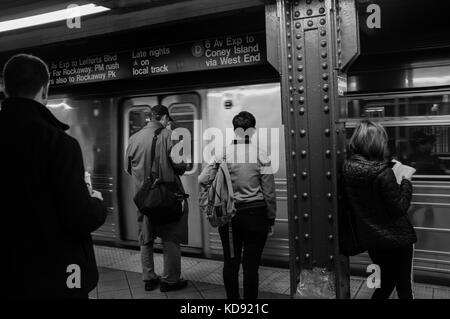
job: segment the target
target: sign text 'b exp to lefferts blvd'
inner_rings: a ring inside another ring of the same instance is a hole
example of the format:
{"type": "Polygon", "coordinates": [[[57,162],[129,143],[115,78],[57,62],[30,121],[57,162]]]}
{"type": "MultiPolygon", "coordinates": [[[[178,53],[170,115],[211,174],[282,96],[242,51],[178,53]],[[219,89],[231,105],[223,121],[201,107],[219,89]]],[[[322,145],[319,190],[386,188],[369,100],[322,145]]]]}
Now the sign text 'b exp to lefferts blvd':
{"type": "Polygon", "coordinates": [[[106,55],[75,59],[67,61],[52,62],[50,65],[51,85],[59,85],[80,83],[84,82],[101,81],[113,79],[117,78],[117,71],[120,67],[118,60],[118,54],[104,54],[106,55]]]}

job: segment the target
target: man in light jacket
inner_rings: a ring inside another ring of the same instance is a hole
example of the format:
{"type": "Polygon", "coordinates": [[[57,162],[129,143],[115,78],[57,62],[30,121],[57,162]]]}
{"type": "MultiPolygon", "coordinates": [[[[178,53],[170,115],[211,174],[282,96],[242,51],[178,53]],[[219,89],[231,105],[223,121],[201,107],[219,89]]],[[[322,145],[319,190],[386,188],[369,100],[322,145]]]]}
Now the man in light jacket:
{"type": "Polygon", "coordinates": [[[228,299],[240,299],[238,277],[242,253],[244,288],[244,299],[256,299],[258,295],[258,286],[259,282],[258,271],[262,253],[268,234],[273,234],[273,227],[276,215],[276,207],[275,184],[270,160],[265,151],[250,142],[255,130],[256,120],[250,112],[242,111],[233,118],[233,124],[235,132],[235,138],[232,144],[226,147],[225,155],[216,158],[206,166],[199,177],[200,187],[208,187],[213,183],[220,165],[225,161],[227,165],[231,180],[236,213],[230,224],[218,228],[222,243],[224,256],[223,280],[228,299]]]}
{"type": "MultiPolygon", "coordinates": [[[[187,281],[181,278],[181,254],[180,243],[188,244],[188,205],[186,199],[183,205],[184,211],[180,220],[169,224],[160,225],[152,224],[147,216],[138,211],[138,240],[140,245],[143,276],[146,291],[154,290],[160,283],[160,291],[164,292],[181,289],[187,286],[187,281]],[[153,246],[156,237],[160,237],[163,243],[164,263],[164,273],[161,279],[154,271],[153,246]]],[[[170,119],[168,108],[162,105],[157,105],[151,108],[151,121],[142,129],[130,137],[128,146],[126,151],[125,168],[128,174],[132,175],[134,181],[135,193],[140,189],[145,179],[152,172],[151,161],[151,152],[153,136],[156,130],[162,128],[156,143],[153,170],[159,167],[159,176],[166,181],[176,181],[181,190],[184,191],[179,175],[184,174],[187,165],[171,157],[171,150],[175,142],[171,138],[172,131],[166,128],[170,119]]]]}

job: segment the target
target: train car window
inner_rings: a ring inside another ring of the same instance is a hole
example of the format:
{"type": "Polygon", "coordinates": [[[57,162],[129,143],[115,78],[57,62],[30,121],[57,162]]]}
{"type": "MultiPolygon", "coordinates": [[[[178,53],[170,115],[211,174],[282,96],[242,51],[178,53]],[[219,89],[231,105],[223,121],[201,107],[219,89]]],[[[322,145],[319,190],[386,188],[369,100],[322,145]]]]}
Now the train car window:
{"type": "Polygon", "coordinates": [[[143,128],[150,121],[151,115],[150,117],[151,110],[149,106],[138,106],[134,107],[130,110],[128,115],[129,125],[128,137],[132,136],[134,134],[143,128]]]}
{"type": "Polygon", "coordinates": [[[92,185],[94,189],[101,192],[108,211],[108,215],[105,223],[97,230],[93,233],[96,237],[107,238],[116,238],[115,205],[115,173],[114,168],[116,167],[115,158],[115,146],[116,142],[115,131],[114,106],[110,99],[74,98],[67,98],[65,99],[52,99],[48,101],[47,106],[50,111],[61,121],[69,125],[70,129],[66,132],[77,140],[81,148],[85,170],[91,174],[92,185]]]}
{"type": "MultiPolygon", "coordinates": [[[[194,105],[189,103],[177,103],[169,106],[169,112],[171,116],[175,123],[171,123],[171,129],[175,129],[178,127],[180,127],[188,129],[191,135],[191,152],[190,157],[193,162],[194,156],[194,136],[195,132],[194,127],[194,122],[196,118],[196,109],[194,105]]],[[[189,163],[187,168],[187,172],[191,171],[194,167],[193,163],[189,163]]]]}
{"type": "MultiPolygon", "coordinates": [[[[450,175],[450,125],[428,126],[389,126],[388,123],[385,127],[389,137],[389,149],[393,157],[403,163],[416,168],[415,178],[437,178],[440,176],[445,177],[450,175]]],[[[354,128],[347,128],[347,139],[351,138],[354,128]]]]}
{"type": "Polygon", "coordinates": [[[391,112],[392,108],[391,106],[396,104],[395,99],[366,100],[359,99],[349,100],[341,117],[350,118],[382,117],[389,116],[391,112]]]}
{"type": "Polygon", "coordinates": [[[391,98],[362,98],[348,99],[341,108],[340,112],[341,118],[346,118],[353,119],[357,118],[402,117],[439,116],[446,116],[450,115],[450,93],[439,94],[416,96],[403,96],[399,95],[391,98]]]}
{"type": "Polygon", "coordinates": [[[70,99],[58,100],[50,100],[47,104],[48,109],[61,121],[71,126],[67,133],[77,139],[81,147],[84,160],[85,169],[93,174],[110,176],[112,173],[112,167],[111,163],[112,155],[112,138],[113,134],[111,121],[112,115],[112,107],[108,99],[70,99]]]}
{"type": "Polygon", "coordinates": [[[408,106],[408,111],[406,115],[421,116],[446,115],[450,115],[450,102],[449,98],[450,94],[442,94],[444,95],[422,96],[418,96],[405,99],[408,106]]]}

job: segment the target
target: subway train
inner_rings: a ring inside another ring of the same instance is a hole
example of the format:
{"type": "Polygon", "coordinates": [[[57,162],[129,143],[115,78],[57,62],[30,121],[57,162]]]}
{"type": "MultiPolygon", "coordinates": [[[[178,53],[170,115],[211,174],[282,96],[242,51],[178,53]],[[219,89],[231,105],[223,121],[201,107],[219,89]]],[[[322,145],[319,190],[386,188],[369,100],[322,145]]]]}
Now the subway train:
{"type": "Polygon", "coordinates": [[[79,140],[84,157],[85,168],[91,175],[94,188],[102,192],[109,210],[107,221],[100,229],[93,234],[96,240],[119,243],[126,245],[137,245],[137,213],[133,198],[133,184],[131,178],[124,170],[123,161],[129,137],[146,125],[149,120],[150,107],[159,103],[167,106],[176,126],[188,129],[192,140],[191,155],[192,161],[182,179],[185,188],[189,195],[189,243],[183,247],[184,252],[201,254],[207,257],[217,257],[221,255],[221,244],[217,229],[211,227],[205,217],[201,216],[198,205],[198,184],[197,179],[202,169],[204,148],[211,142],[205,134],[206,128],[214,128],[223,133],[223,144],[232,137],[232,117],[242,110],[246,110],[254,114],[257,120],[257,127],[267,129],[267,137],[270,142],[268,152],[273,152],[278,212],[275,227],[275,235],[268,241],[264,254],[266,260],[287,264],[289,256],[286,173],[284,160],[284,135],[281,119],[281,100],[279,82],[253,85],[217,88],[180,92],[166,92],[102,98],[84,97],[75,97],[49,100],[48,107],[61,120],[71,125],[68,133],[79,140]]]}
{"type": "MultiPolygon", "coordinates": [[[[136,208],[132,200],[133,190],[131,178],[124,171],[123,160],[128,138],[143,127],[149,119],[150,107],[158,103],[166,105],[177,126],[187,128],[192,136],[192,163],[182,179],[189,196],[189,242],[181,248],[185,254],[194,254],[210,258],[221,258],[221,245],[217,230],[211,227],[198,208],[198,191],[197,178],[203,166],[205,149],[211,140],[205,133],[208,128],[218,128],[223,134],[223,142],[229,141],[232,117],[243,109],[255,114],[258,128],[263,128],[259,137],[266,137],[269,142],[267,150],[274,164],[277,202],[277,214],[274,236],[268,239],[263,255],[264,264],[287,266],[289,257],[287,205],[287,186],[284,147],[284,131],[281,114],[280,83],[268,83],[155,93],[144,93],[108,96],[75,96],[60,98],[54,96],[47,105],[57,117],[70,125],[69,134],[77,138],[83,151],[86,170],[91,173],[94,188],[102,192],[109,210],[107,222],[93,235],[97,242],[118,245],[137,246],[136,208]]],[[[441,283],[448,281],[450,274],[450,136],[450,91],[422,91],[412,93],[349,94],[340,102],[340,118],[345,124],[348,140],[359,119],[369,117],[380,121],[386,128],[389,135],[389,147],[393,156],[406,164],[417,167],[417,171],[413,179],[414,191],[412,204],[409,213],[419,238],[415,248],[414,271],[427,281],[437,280],[441,283]]],[[[357,273],[363,273],[370,262],[369,256],[365,253],[351,258],[351,269],[357,273]]]]}

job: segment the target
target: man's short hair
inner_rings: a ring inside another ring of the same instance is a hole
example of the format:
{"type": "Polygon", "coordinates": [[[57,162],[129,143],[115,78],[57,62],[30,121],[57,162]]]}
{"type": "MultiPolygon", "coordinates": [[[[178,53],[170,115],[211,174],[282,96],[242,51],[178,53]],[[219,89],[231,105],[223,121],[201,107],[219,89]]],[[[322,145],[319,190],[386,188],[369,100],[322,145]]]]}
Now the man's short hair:
{"type": "Polygon", "coordinates": [[[48,68],[45,62],[35,56],[26,54],[19,54],[10,58],[6,63],[3,70],[3,77],[5,93],[10,97],[33,97],[38,93],[41,88],[46,86],[49,82],[50,77],[48,68]]]}
{"type": "Polygon", "coordinates": [[[156,112],[151,111],[150,115],[152,120],[159,121],[161,120],[164,115],[157,114],[156,112]]]}
{"type": "Polygon", "coordinates": [[[168,109],[166,106],[159,104],[157,104],[151,108],[151,114],[152,120],[160,121],[164,115],[167,115],[169,121],[173,121],[173,120],[170,116],[170,114],[168,109]]]}
{"type": "Polygon", "coordinates": [[[250,128],[255,128],[256,124],[256,120],[254,116],[249,112],[245,111],[241,111],[240,113],[235,116],[234,117],[232,123],[235,131],[236,130],[240,128],[244,131],[245,131],[250,128]]]}

